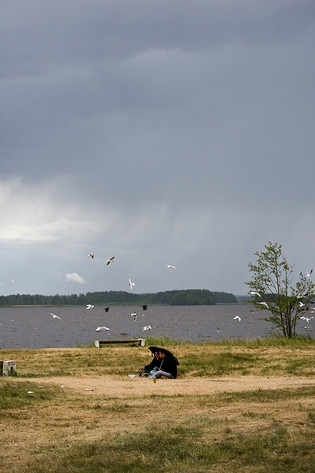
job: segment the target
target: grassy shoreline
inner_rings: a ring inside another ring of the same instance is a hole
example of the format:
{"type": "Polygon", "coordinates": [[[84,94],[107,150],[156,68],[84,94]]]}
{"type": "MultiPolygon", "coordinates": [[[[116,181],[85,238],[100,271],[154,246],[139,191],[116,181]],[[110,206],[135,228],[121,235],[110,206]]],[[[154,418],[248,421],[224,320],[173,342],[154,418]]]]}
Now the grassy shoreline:
{"type": "Polygon", "coordinates": [[[290,339],[279,336],[248,340],[244,339],[234,340],[222,340],[218,342],[203,342],[198,344],[190,342],[181,342],[167,338],[147,338],[145,347],[125,345],[110,345],[100,348],[90,347],[64,348],[27,349],[15,349],[1,350],[1,357],[5,359],[14,359],[17,363],[18,377],[35,377],[40,373],[44,376],[79,376],[87,372],[91,375],[96,375],[100,376],[114,373],[120,375],[124,375],[129,372],[131,366],[136,369],[149,361],[151,354],[147,347],[151,345],[163,346],[172,350],[181,363],[178,369],[180,378],[223,376],[230,375],[248,375],[269,376],[273,375],[298,376],[315,376],[315,364],[310,363],[315,347],[315,340],[307,336],[290,339]]]}

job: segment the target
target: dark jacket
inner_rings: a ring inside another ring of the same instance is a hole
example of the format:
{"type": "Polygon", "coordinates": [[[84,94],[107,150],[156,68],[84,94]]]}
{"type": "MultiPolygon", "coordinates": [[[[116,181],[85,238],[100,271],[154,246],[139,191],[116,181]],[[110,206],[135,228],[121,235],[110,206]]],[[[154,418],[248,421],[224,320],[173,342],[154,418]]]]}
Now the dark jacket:
{"type": "Polygon", "coordinates": [[[152,360],[149,364],[144,366],[144,368],[145,372],[149,372],[155,368],[155,367],[159,367],[161,363],[161,359],[158,359],[154,356],[152,360]]]}
{"type": "Polygon", "coordinates": [[[174,379],[177,378],[177,366],[176,362],[174,358],[169,356],[167,356],[163,359],[162,360],[160,366],[159,366],[161,370],[171,374],[174,379]]]}

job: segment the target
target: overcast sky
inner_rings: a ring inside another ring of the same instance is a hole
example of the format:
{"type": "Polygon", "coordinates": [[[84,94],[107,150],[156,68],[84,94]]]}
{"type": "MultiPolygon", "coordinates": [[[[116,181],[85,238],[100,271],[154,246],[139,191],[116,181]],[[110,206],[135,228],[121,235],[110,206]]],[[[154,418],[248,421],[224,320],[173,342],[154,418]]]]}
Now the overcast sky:
{"type": "Polygon", "coordinates": [[[0,5],[1,64],[0,73],[0,165],[0,294],[65,294],[113,290],[129,290],[128,277],[136,283],[132,291],[137,293],[196,288],[245,294],[248,290],[244,282],[251,279],[248,264],[255,261],[254,253],[270,241],[282,244],[284,253],[296,273],[315,267],[315,185],[315,119],[314,87],[315,1],[310,0],[3,0],[0,5]],[[113,256],[115,260],[108,267],[105,260],[113,256]],[[167,269],[168,264],[176,266],[176,270],[167,269]],[[94,260],[87,255],[95,252],[94,260]]]}

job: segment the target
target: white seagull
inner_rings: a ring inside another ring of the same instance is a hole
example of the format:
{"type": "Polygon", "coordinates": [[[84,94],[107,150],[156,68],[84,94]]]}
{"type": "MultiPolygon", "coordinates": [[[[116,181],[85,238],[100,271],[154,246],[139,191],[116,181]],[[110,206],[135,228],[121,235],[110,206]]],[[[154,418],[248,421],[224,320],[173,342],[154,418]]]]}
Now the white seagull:
{"type": "Polygon", "coordinates": [[[258,295],[256,296],[261,297],[260,293],[259,293],[255,291],[250,291],[250,293],[248,294],[253,295],[258,295]]]}
{"type": "Polygon", "coordinates": [[[90,304],[87,304],[86,308],[87,310],[94,309],[95,306],[90,304]]]}
{"type": "Polygon", "coordinates": [[[135,285],[135,284],[129,277],[129,284],[131,291],[135,285]]]}
{"type": "Polygon", "coordinates": [[[133,312],[130,314],[133,318],[135,322],[137,318],[137,312],[133,312]]]}
{"type": "Polygon", "coordinates": [[[300,318],[301,320],[305,320],[307,323],[311,322],[309,321],[315,317],[308,317],[310,318],[302,316],[300,318]]]}
{"type": "Polygon", "coordinates": [[[50,314],[53,318],[61,320],[61,319],[58,315],[51,313],[50,314]]]}
{"type": "Polygon", "coordinates": [[[106,260],[106,265],[108,265],[113,262],[113,260],[116,258],[114,256],[106,260]]]}
{"type": "Polygon", "coordinates": [[[176,267],[172,265],[167,265],[167,268],[170,269],[174,269],[175,271],[176,267]]]}
{"type": "Polygon", "coordinates": [[[310,271],[306,273],[306,276],[309,277],[312,275],[313,271],[313,269],[310,270],[310,271]]]}
{"type": "Polygon", "coordinates": [[[99,326],[101,327],[97,327],[96,332],[103,331],[101,330],[107,331],[111,330],[109,328],[104,326],[99,326]]]}
{"type": "Polygon", "coordinates": [[[267,303],[265,302],[260,302],[261,305],[264,305],[268,310],[269,308],[269,307],[267,303]]]}
{"type": "Polygon", "coordinates": [[[149,324],[148,326],[144,326],[142,330],[145,331],[151,330],[152,328],[149,324]]]}
{"type": "Polygon", "coordinates": [[[241,321],[241,317],[237,315],[234,317],[234,320],[238,320],[241,321]]]}

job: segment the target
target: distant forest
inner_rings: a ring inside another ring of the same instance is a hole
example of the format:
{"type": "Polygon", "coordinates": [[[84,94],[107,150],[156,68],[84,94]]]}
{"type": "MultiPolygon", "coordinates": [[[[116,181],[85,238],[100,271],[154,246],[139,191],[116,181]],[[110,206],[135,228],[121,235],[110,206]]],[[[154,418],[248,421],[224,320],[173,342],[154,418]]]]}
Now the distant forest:
{"type": "Polygon", "coordinates": [[[0,306],[33,305],[66,306],[66,305],[77,306],[89,304],[98,305],[189,305],[214,305],[217,303],[236,303],[237,299],[233,294],[222,292],[213,292],[203,289],[189,289],[187,290],[176,290],[154,293],[138,294],[122,291],[89,292],[85,294],[57,295],[52,296],[38,295],[20,294],[4,296],[0,296],[0,306]]]}

